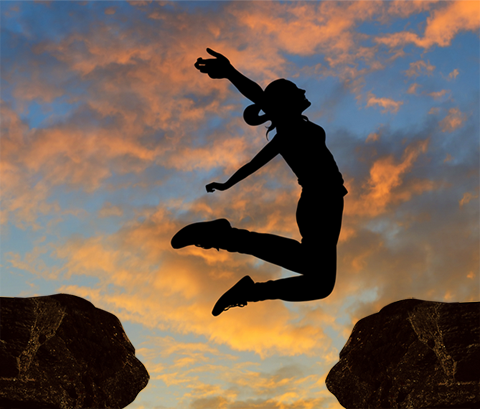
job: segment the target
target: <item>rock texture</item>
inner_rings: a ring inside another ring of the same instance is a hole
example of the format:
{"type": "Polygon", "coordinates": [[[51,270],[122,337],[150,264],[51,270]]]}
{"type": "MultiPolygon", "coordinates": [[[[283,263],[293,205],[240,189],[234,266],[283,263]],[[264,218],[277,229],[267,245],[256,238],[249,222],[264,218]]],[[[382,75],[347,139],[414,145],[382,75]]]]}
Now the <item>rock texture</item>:
{"type": "Polygon", "coordinates": [[[348,341],[340,353],[340,360],[329,373],[326,380],[327,388],[335,395],[342,406],[349,409],[368,408],[393,408],[430,409],[438,408],[475,409],[480,408],[480,303],[442,303],[411,299],[396,302],[385,307],[379,312],[357,322],[348,341]]]}
{"type": "Polygon", "coordinates": [[[97,308],[87,300],[67,294],[57,294],[49,296],[28,298],[0,297],[0,409],[26,409],[123,408],[133,401],[137,395],[148,383],[149,376],[144,366],[135,356],[135,350],[126,335],[120,322],[116,316],[97,308]]]}

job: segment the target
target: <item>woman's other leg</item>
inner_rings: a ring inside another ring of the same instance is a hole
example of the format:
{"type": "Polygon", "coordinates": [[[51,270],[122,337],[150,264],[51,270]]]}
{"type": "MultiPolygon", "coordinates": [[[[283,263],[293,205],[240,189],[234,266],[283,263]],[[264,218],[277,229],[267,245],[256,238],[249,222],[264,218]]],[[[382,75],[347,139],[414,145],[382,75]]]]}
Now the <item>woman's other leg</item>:
{"type": "Polygon", "coordinates": [[[311,301],[325,298],[331,294],[335,285],[336,277],[336,271],[335,260],[331,260],[327,263],[324,263],[324,271],[319,271],[315,274],[306,274],[294,277],[290,277],[261,283],[255,283],[249,296],[246,301],[258,301],[278,299],[291,302],[311,301]]]}
{"type": "Polygon", "coordinates": [[[240,306],[244,306],[251,302],[263,301],[270,299],[279,299],[284,301],[295,302],[310,301],[325,298],[330,294],[333,289],[335,282],[335,275],[327,275],[328,280],[319,280],[315,275],[300,275],[302,276],[293,277],[260,283],[256,283],[248,276],[244,277],[231,288],[222,295],[216,303],[212,311],[213,316],[217,316],[232,307],[240,306]]]}
{"type": "Polygon", "coordinates": [[[335,271],[335,263],[331,259],[336,256],[336,246],[340,232],[343,209],[343,197],[324,199],[320,198],[317,192],[306,194],[304,190],[298,204],[296,216],[302,239],[301,243],[295,240],[275,235],[255,232],[233,228],[219,242],[219,247],[228,251],[252,255],[260,259],[304,275],[321,274],[322,271],[335,271]]]}
{"type": "MultiPolygon", "coordinates": [[[[255,284],[255,288],[252,294],[252,301],[258,301],[268,299],[281,299],[285,301],[307,301],[325,298],[332,292],[335,284],[337,263],[336,256],[336,247],[340,233],[344,203],[343,197],[331,198],[325,201],[315,192],[311,193],[303,191],[297,209],[297,221],[302,237],[302,243],[295,242],[296,244],[278,240],[278,246],[283,252],[277,256],[277,263],[283,267],[292,266],[291,270],[301,273],[301,277],[293,277],[255,284]]],[[[268,240],[274,243],[276,239],[268,237],[268,240]]]]}

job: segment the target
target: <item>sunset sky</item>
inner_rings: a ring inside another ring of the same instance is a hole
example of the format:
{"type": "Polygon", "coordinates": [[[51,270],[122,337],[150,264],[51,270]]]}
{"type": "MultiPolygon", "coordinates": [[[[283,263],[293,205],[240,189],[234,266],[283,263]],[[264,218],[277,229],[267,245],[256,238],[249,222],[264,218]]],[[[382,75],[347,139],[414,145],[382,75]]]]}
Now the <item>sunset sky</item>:
{"type": "Polygon", "coordinates": [[[409,298],[448,302],[479,301],[479,51],[480,1],[163,2],[137,1],[59,2],[1,1],[1,296],[22,297],[60,293],[75,294],[118,316],[152,379],[129,409],[340,409],[340,404],[325,387],[325,379],[356,322],[392,302],[409,298]],[[210,313],[219,296],[247,273],[257,282],[296,274],[245,255],[192,247],[173,251],[169,239],[187,223],[224,217],[238,227],[300,239],[294,215],[301,187],[281,156],[229,191],[206,194],[205,185],[213,181],[223,182],[268,143],[265,126],[249,127],[242,119],[243,109],[250,103],[226,80],[212,80],[192,66],[198,57],[207,57],[206,46],[226,55],[235,67],[264,87],[276,78],[288,78],[305,90],[312,105],[304,114],[327,131],[327,145],[336,159],[348,190],[338,252],[338,273],[335,291],[325,300],[302,303],[266,301],[231,310],[215,318],[210,313]]]}

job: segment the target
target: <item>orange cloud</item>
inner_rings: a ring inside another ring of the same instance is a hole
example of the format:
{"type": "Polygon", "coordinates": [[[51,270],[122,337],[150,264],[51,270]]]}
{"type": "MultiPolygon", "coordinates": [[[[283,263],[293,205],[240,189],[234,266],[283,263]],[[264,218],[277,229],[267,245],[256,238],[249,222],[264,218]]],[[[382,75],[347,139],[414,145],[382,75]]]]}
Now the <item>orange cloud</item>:
{"type": "Polygon", "coordinates": [[[435,45],[442,47],[449,46],[453,38],[461,31],[476,31],[480,26],[480,4],[475,1],[457,1],[444,3],[443,7],[433,10],[432,14],[428,17],[423,38],[415,33],[406,31],[392,34],[376,38],[377,43],[386,45],[393,48],[406,45],[412,43],[419,47],[428,49],[435,45]]]}
{"type": "Polygon", "coordinates": [[[457,79],[455,78],[459,75],[459,71],[458,69],[454,69],[448,76],[449,79],[457,79]]]}
{"type": "Polygon", "coordinates": [[[13,91],[13,96],[19,101],[26,100],[24,101],[29,101],[37,99],[49,103],[53,101],[56,98],[63,96],[65,92],[57,82],[46,80],[44,71],[42,75],[40,68],[36,67],[32,67],[30,71],[28,81],[18,81],[13,91]]]}
{"type": "Polygon", "coordinates": [[[171,153],[163,165],[184,171],[201,170],[208,170],[215,167],[226,167],[230,170],[237,169],[251,159],[242,153],[246,150],[247,143],[244,138],[233,137],[225,135],[222,139],[218,139],[213,143],[197,148],[187,146],[183,146],[171,153]]]}
{"type": "Polygon", "coordinates": [[[103,207],[99,210],[98,215],[101,218],[116,216],[119,217],[123,215],[123,211],[121,207],[108,202],[103,205],[103,207]]]}
{"type": "Polygon", "coordinates": [[[245,25],[255,35],[251,38],[262,50],[275,49],[284,50],[290,54],[307,56],[322,53],[328,65],[318,67],[321,75],[339,77],[346,81],[352,89],[358,92],[360,85],[357,81],[367,72],[374,70],[382,69],[383,65],[378,59],[374,48],[363,46],[361,40],[368,38],[356,32],[356,27],[363,22],[371,19],[383,11],[383,3],[378,1],[368,2],[339,3],[330,2],[276,5],[272,8],[270,3],[255,3],[255,14],[249,10],[240,8],[235,13],[241,23],[245,25]],[[368,68],[359,69],[357,64],[361,60],[368,68]]]}
{"type": "Polygon", "coordinates": [[[451,108],[448,113],[446,117],[441,121],[440,120],[440,125],[442,132],[452,132],[462,127],[467,118],[467,116],[461,112],[458,108],[451,108]]]}
{"type": "Polygon", "coordinates": [[[39,214],[62,213],[57,202],[48,200],[50,191],[48,183],[42,180],[37,180],[34,173],[29,172],[26,167],[24,154],[31,148],[29,141],[34,133],[6,103],[2,102],[0,106],[0,113],[2,117],[2,132],[0,156],[0,186],[2,191],[1,200],[0,223],[5,224],[9,221],[20,228],[25,229],[30,225],[35,231],[41,227],[36,220],[39,214]]]}
{"type": "MultiPolygon", "coordinates": [[[[296,304],[268,301],[232,310],[216,319],[209,312],[220,294],[247,273],[257,281],[279,278],[285,271],[245,255],[194,248],[172,251],[169,239],[184,223],[227,216],[235,226],[299,238],[294,214],[300,190],[293,175],[281,160],[276,160],[231,191],[206,194],[187,200],[195,193],[183,185],[174,199],[163,200],[157,208],[137,205],[134,218],[124,221],[128,209],[107,201],[98,212],[86,215],[90,224],[100,217],[122,217],[118,232],[38,244],[26,255],[10,253],[6,259],[11,266],[39,277],[58,280],[59,290],[85,297],[124,320],[173,333],[200,335],[209,339],[205,344],[163,339],[161,349],[176,356],[172,365],[152,363],[156,378],[170,385],[191,385],[184,398],[193,398],[196,408],[219,406],[293,409],[327,407],[332,396],[313,387],[323,385],[324,378],[291,372],[268,374],[256,369],[218,365],[208,357],[230,360],[211,345],[227,345],[235,351],[252,351],[264,358],[273,354],[314,356],[321,366],[336,359],[326,327],[348,336],[352,326],[335,322],[342,315],[360,318],[394,300],[412,295],[433,297],[449,288],[456,299],[475,295],[475,286],[464,286],[478,266],[472,258],[476,248],[451,226],[446,227],[452,240],[462,236],[462,252],[437,245],[428,220],[435,217],[431,203],[423,209],[414,196],[439,188],[438,181],[416,178],[416,166],[427,149],[428,141],[406,145],[402,155],[379,153],[386,139],[380,131],[367,134],[368,146],[357,140],[353,146],[374,150],[363,180],[348,178],[345,216],[338,251],[338,283],[332,296],[318,302],[296,304]],[[242,402],[236,391],[205,380],[205,374],[220,373],[232,383],[250,388],[258,400],[242,402]],[[97,278],[98,284],[72,285],[73,275],[97,278]],[[396,214],[397,206],[411,201],[411,214],[396,214]],[[53,269],[41,260],[48,256],[64,265],[53,269]],[[443,254],[458,265],[434,265],[443,254]],[[437,291],[426,287],[435,268],[437,291]],[[363,301],[347,305],[353,293],[363,301]],[[271,394],[271,400],[257,396],[271,394]],[[175,216],[166,209],[176,208],[175,216]],[[428,231],[423,237],[419,226],[428,231]]],[[[24,228],[42,228],[39,216],[81,211],[62,207],[52,199],[53,188],[78,189],[91,193],[142,185],[146,190],[161,183],[144,178],[146,169],[189,171],[203,184],[206,174],[197,171],[216,169],[213,179],[227,177],[266,143],[264,128],[240,128],[240,119],[229,120],[221,132],[208,122],[213,116],[225,122],[241,105],[227,81],[213,81],[195,71],[192,64],[208,45],[226,54],[239,69],[264,85],[278,76],[294,75],[299,69],[284,54],[307,56],[324,55],[326,60],[310,69],[318,76],[330,76],[358,94],[363,86],[365,74],[382,68],[400,54],[383,59],[376,46],[365,46],[370,36],[358,32],[359,24],[388,15],[401,16],[444,6],[442,2],[398,2],[310,3],[227,3],[223,17],[166,12],[157,1],[145,12],[157,25],[133,25],[119,34],[114,25],[94,24],[86,34],[78,34],[36,47],[39,57],[54,57],[69,74],[88,85],[84,95],[73,96],[59,86],[46,90],[40,75],[12,82],[18,102],[39,99],[45,106],[59,96],[67,96],[81,106],[68,116],[34,131],[8,106],[2,103],[1,219],[24,228]],[[132,173],[133,180],[118,182],[110,176],[132,173]],[[213,132],[204,137],[203,127],[213,132]],[[168,35],[168,43],[158,40],[168,35]]],[[[397,112],[403,102],[369,94],[368,106],[380,106],[384,112],[397,112]]],[[[441,126],[447,130],[458,129],[466,118],[458,109],[449,111],[441,126]]],[[[473,189],[454,200],[455,209],[464,213],[472,209],[473,189]]],[[[433,72],[433,66],[422,61],[410,67],[412,77],[433,72]]],[[[151,2],[132,2],[141,10],[151,2]]],[[[361,168],[358,155],[351,174],[361,168]]],[[[416,93],[415,83],[408,90],[416,93]]]]}
{"type": "Polygon", "coordinates": [[[378,215],[386,211],[388,205],[409,200],[412,194],[419,194],[425,191],[431,190],[434,186],[430,181],[417,181],[405,191],[398,190],[404,182],[404,178],[412,168],[414,163],[421,154],[426,152],[428,145],[428,139],[420,143],[412,144],[406,147],[401,159],[398,163],[392,154],[374,161],[370,169],[370,173],[368,181],[364,185],[365,193],[358,192],[357,187],[347,185],[347,189],[355,196],[359,197],[356,202],[347,201],[347,205],[345,211],[348,214],[359,214],[373,216],[378,215]]]}
{"type": "Polygon", "coordinates": [[[378,133],[370,133],[367,137],[366,142],[372,142],[376,141],[380,139],[380,134],[378,133]]]}
{"type": "Polygon", "coordinates": [[[384,108],[382,112],[382,113],[386,113],[389,112],[394,113],[398,112],[399,109],[402,104],[403,106],[403,101],[394,101],[393,99],[385,98],[377,98],[374,94],[370,93],[369,93],[367,97],[368,101],[366,106],[369,107],[376,105],[378,105],[383,108],[384,108]]]}
{"type": "Polygon", "coordinates": [[[398,16],[404,18],[406,18],[415,13],[420,13],[428,10],[432,8],[437,2],[437,0],[426,1],[422,0],[414,0],[410,1],[398,0],[388,1],[388,9],[386,14],[389,16],[398,16]]]}
{"type": "Polygon", "coordinates": [[[443,97],[445,95],[451,91],[445,90],[441,90],[441,91],[429,93],[426,95],[430,96],[434,99],[439,99],[443,97]]]}
{"type": "Polygon", "coordinates": [[[417,146],[410,146],[406,148],[400,163],[395,163],[393,156],[389,156],[375,161],[370,170],[370,178],[368,183],[369,187],[369,203],[375,203],[374,207],[381,208],[386,206],[392,198],[391,195],[394,188],[399,186],[402,182],[402,177],[412,166],[414,162],[420,154],[425,152],[429,141],[425,141],[417,146]]]}
{"type": "Polygon", "coordinates": [[[473,199],[478,198],[478,192],[477,194],[470,192],[466,192],[463,196],[461,200],[459,202],[459,206],[462,207],[467,204],[473,199]]]}
{"type": "Polygon", "coordinates": [[[407,93],[410,94],[416,94],[418,87],[420,87],[420,84],[416,83],[413,84],[408,88],[407,93]]]}
{"type": "Polygon", "coordinates": [[[132,0],[128,1],[129,4],[136,7],[142,7],[150,5],[153,1],[154,0],[132,0]]]}
{"type": "MultiPolygon", "coordinates": [[[[95,24],[84,34],[72,34],[57,42],[43,43],[34,48],[37,55],[48,55],[65,64],[68,70],[93,83],[83,101],[85,107],[62,124],[31,132],[29,145],[21,145],[18,138],[16,151],[21,161],[16,165],[8,164],[11,174],[16,166],[25,167],[28,173],[42,175],[46,184],[46,195],[51,186],[62,184],[92,192],[99,188],[115,173],[139,173],[154,165],[186,170],[203,169],[219,166],[236,166],[243,157],[232,156],[230,150],[242,150],[243,139],[229,136],[228,140],[213,145],[191,148],[194,134],[209,115],[226,116],[239,106],[222,103],[232,95],[227,81],[212,81],[194,70],[191,62],[204,53],[205,44],[210,44],[216,30],[242,31],[242,41],[255,42],[256,47],[241,48],[236,42],[219,41],[211,46],[227,55],[237,67],[254,76],[265,86],[272,78],[287,74],[289,67],[281,51],[307,55],[322,51],[331,67],[326,67],[322,74],[338,76],[357,93],[363,85],[362,76],[369,70],[356,68],[352,63],[361,60],[374,69],[381,69],[374,48],[360,46],[361,37],[355,31],[358,24],[384,12],[384,2],[358,2],[347,5],[324,2],[317,4],[291,4],[287,5],[255,4],[255,14],[249,4],[231,4],[228,8],[232,20],[201,21],[187,14],[166,12],[161,3],[154,4],[157,15],[167,31],[180,34],[171,37],[172,42],[142,41],[156,35],[148,26],[136,27],[141,36],[120,36],[106,24],[95,24]],[[88,115],[99,116],[99,120],[110,121],[108,126],[89,126],[84,119],[88,115]],[[143,141],[155,135],[155,143],[143,141]],[[201,105],[194,100],[199,97],[203,98],[201,105]],[[184,44],[185,37],[189,39],[187,49],[184,44]],[[160,141],[155,134],[162,134],[160,141]]],[[[61,95],[63,90],[54,87],[44,90],[45,82],[34,75],[27,81],[18,81],[16,91],[18,100],[41,98],[48,102],[61,95]]],[[[397,112],[402,102],[370,95],[367,106],[381,105],[383,112],[397,112]]]]}
{"type": "Polygon", "coordinates": [[[417,77],[421,75],[422,73],[426,73],[426,75],[431,75],[435,68],[436,67],[432,65],[428,62],[424,62],[426,61],[418,60],[420,61],[410,63],[410,68],[404,72],[409,77],[417,77]]]}
{"type": "MultiPolygon", "coordinates": [[[[325,363],[320,361],[313,371],[306,370],[295,364],[285,365],[278,369],[271,371],[259,370],[260,363],[254,362],[235,362],[239,357],[220,353],[217,349],[205,344],[191,343],[185,343],[171,337],[153,338],[149,345],[158,346],[163,362],[174,361],[171,365],[164,366],[155,363],[156,357],[153,352],[157,350],[148,348],[146,352],[148,357],[146,366],[152,376],[152,380],[160,380],[171,388],[180,384],[185,391],[184,396],[192,399],[190,406],[198,408],[203,407],[207,408],[216,407],[220,404],[230,407],[240,407],[271,408],[272,406],[284,408],[327,408],[328,403],[333,403],[334,399],[326,389],[325,382],[326,373],[320,375],[318,371],[325,371],[325,363]],[[241,396],[256,396],[255,401],[242,402],[241,396]],[[162,372],[158,375],[153,374],[157,368],[162,372]],[[164,353],[164,345],[171,353],[164,353]],[[189,360],[192,354],[196,355],[193,361],[189,360]]],[[[145,347],[141,350],[136,351],[144,356],[145,347]]],[[[332,363],[338,359],[337,355],[332,359],[332,363]]]]}
{"type": "Polygon", "coordinates": [[[326,338],[320,325],[304,321],[290,322],[291,317],[283,303],[276,301],[252,304],[243,309],[234,309],[216,319],[211,318],[211,308],[220,295],[245,274],[251,274],[258,282],[274,277],[275,272],[280,279],[280,269],[263,263],[256,265],[254,258],[230,253],[195,249],[198,253],[186,251],[174,251],[170,246],[170,239],[180,226],[170,219],[170,214],[160,209],[142,223],[134,222],[110,237],[75,238],[57,246],[56,256],[66,261],[62,270],[68,275],[87,275],[100,279],[98,289],[68,285],[61,288],[61,292],[67,292],[91,299],[97,306],[116,312],[120,318],[141,323],[148,327],[167,328],[173,331],[185,332],[203,335],[219,344],[226,344],[235,350],[251,350],[263,356],[279,353],[288,355],[309,354],[326,347],[326,338]],[[123,291],[106,292],[108,285],[123,291]]]}

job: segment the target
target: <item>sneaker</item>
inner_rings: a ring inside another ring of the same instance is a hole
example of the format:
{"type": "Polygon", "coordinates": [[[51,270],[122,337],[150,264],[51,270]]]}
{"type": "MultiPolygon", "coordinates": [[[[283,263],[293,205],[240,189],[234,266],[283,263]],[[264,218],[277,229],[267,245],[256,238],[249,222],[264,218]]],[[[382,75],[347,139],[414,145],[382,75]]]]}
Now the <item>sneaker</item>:
{"type": "Polygon", "coordinates": [[[218,245],[213,244],[218,241],[218,236],[227,231],[231,226],[228,220],[224,219],[219,219],[211,221],[195,223],[188,225],[177,232],[171,240],[171,244],[174,249],[179,249],[191,245],[193,245],[207,249],[214,248],[219,249],[218,245]]]}
{"type": "Polygon", "coordinates": [[[219,298],[212,311],[213,316],[218,316],[223,312],[233,307],[243,307],[247,305],[247,296],[252,289],[254,284],[254,282],[249,276],[245,276],[240,280],[230,289],[219,298]]]}

